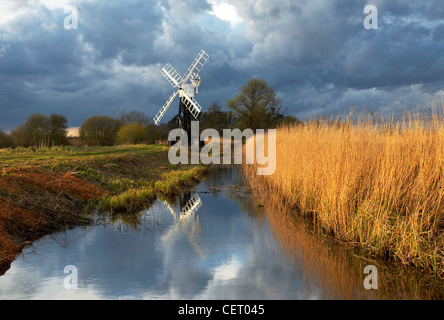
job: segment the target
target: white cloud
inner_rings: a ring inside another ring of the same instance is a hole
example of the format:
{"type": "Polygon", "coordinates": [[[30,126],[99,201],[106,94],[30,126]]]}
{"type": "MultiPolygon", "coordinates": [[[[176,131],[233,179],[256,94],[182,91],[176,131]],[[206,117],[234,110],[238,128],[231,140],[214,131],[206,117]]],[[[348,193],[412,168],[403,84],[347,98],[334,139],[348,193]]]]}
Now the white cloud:
{"type": "Polygon", "coordinates": [[[234,280],[237,278],[240,271],[242,267],[242,262],[239,258],[234,255],[230,258],[230,260],[224,262],[213,269],[214,278],[212,279],[215,281],[223,281],[221,282],[234,280]]]}
{"type": "Polygon", "coordinates": [[[12,20],[21,14],[27,11],[27,9],[24,5],[25,3],[24,1],[6,0],[2,0],[0,3],[0,26],[5,25],[12,20]]]}
{"type": "Polygon", "coordinates": [[[229,22],[233,29],[238,29],[243,27],[243,20],[238,14],[235,7],[228,3],[222,1],[214,0],[209,0],[209,2],[212,6],[212,10],[210,14],[214,15],[221,20],[229,22]]]}
{"type": "Polygon", "coordinates": [[[45,5],[48,9],[52,10],[62,8],[71,4],[73,2],[69,0],[41,0],[41,3],[45,5]]]}

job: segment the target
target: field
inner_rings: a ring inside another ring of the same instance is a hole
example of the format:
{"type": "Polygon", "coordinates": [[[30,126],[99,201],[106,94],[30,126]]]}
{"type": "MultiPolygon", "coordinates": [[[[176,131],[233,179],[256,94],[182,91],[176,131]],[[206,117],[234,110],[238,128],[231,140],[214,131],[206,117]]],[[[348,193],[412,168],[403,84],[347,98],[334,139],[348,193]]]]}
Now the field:
{"type": "Polygon", "coordinates": [[[136,213],[153,202],[157,196],[170,196],[178,193],[183,186],[198,180],[207,169],[202,166],[187,166],[171,165],[168,160],[168,147],[153,145],[135,145],[131,146],[105,147],[58,147],[38,149],[32,148],[0,149],[0,275],[8,268],[10,263],[26,244],[48,233],[70,227],[92,222],[88,214],[96,210],[112,214],[119,213],[136,213]]]}
{"type": "Polygon", "coordinates": [[[284,203],[289,211],[308,217],[323,232],[342,242],[364,248],[373,255],[431,271],[439,275],[444,276],[444,118],[442,109],[436,111],[427,119],[406,114],[402,121],[377,119],[365,114],[354,120],[342,120],[338,118],[318,119],[308,122],[304,125],[282,127],[277,129],[276,158],[277,164],[275,174],[268,176],[255,176],[256,165],[245,165],[245,171],[252,186],[257,192],[271,194],[284,203]]]}

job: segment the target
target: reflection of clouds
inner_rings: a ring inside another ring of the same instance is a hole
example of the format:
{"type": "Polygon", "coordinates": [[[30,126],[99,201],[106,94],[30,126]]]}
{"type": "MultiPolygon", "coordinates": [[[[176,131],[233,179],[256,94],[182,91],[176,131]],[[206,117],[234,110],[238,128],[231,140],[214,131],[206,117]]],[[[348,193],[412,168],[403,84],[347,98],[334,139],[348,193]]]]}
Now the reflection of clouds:
{"type": "MultiPolygon", "coordinates": [[[[179,206],[177,207],[164,201],[166,211],[167,209],[173,218],[173,222],[165,231],[160,238],[159,246],[164,255],[163,258],[163,279],[162,283],[168,292],[163,295],[164,298],[171,299],[191,299],[198,293],[208,280],[208,275],[205,270],[199,267],[199,262],[206,259],[205,249],[200,238],[202,228],[199,220],[199,216],[196,213],[202,204],[200,197],[195,193],[191,198],[190,194],[184,194],[179,200],[179,206]]],[[[150,298],[150,293],[144,296],[150,298]]]]}
{"type": "MultiPolygon", "coordinates": [[[[308,295],[305,281],[292,266],[283,262],[272,238],[254,236],[255,218],[246,214],[242,204],[221,194],[202,194],[198,219],[196,211],[181,219],[179,207],[171,206],[175,215],[168,213],[169,209],[160,201],[146,212],[146,216],[156,217],[145,221],[156,225],[146,228],[154,232],[139,232],[130,228],[123,232],[112,226],[96,226],[86,229],[77,229],[66,232],[67,249],[47,237],[38,242],[35,247],[36,254],[28,254],[14,262],[5,276],[0,277],[0,298],[27,299],[182,299],[284,299],[317,298],[315,289],[313,295],[308,295]],[[78,270],[79,290],[66,290],[63,286],[63,268],[69,264],[77,265],[78,270]]],[[[229,170],[230,179],[223,175],[219,175],[220,180],[211,180],[207,183],[228,183],[238,176],[229,170]]],[[[196,196],[188,208],[199,202],[196,196]]],[[[247,197],[243,201],[251,201],[247,197]]]]}
{"type": "Polygon", "coordinates": [[[236,256],[234,256],[228,261],[222,262],[222,264],[214,268],[213,273],[213,280],[216,281],[228,281],[236,279],[242,266],[240,259],[236,258],[236,256]]]}
{"type": "Polygon", "coordinates": [[[67,232],[68,238],[79,238],[74,242],[69,241],[69,248],[64,248],[47,237],[36,243],[36,253],[26,254],[26,261],[19,259],[15,261],[5,275],[0,278],[0,298],[32,298],[47,299],[71,297],[72,299],[92,297],[103,298],[120,298],[124,296],[131,296],[138,298],[144,289],[151,286],[157,272],[150,272],[162,269],[162,253],[155,249],[153,241],[143,241],[148,238],[146,234],[134,232],[128,232],[122,233],[112,226],[97,226],[88,232],[81,230],[72,230],[67,232]],[[78,267],[79,290],[66,290],[63,285],[63,279],[68,275],[63,273],[64,267],[70,263],[78,267]]]}
{"type": "Polygon", "coordinates": [[[182,205],[181,203],[179,212],[176,212],[174,207],[165,200],[164,203],[172,215],[175,222],[161,238],[164,244],[176,241],[177,236],[179,232],[184,233],[197,252],[203,257],[205,254],[201,247],[199,238],[201,232],[201,228],[198,215],[196,213],[198,209],[202,206],[202,202],[198,194],[196,193],[191,197],[185,200],[187,201],[182,205]]]}
{"type": "Polygon", "coordinates": [[[310,295],[305,287],[305,281],[301,276],[296,274],[293,269],[289,269],[281,265],[273,263],[276,261],[272,251],[262,251],[257,255],[257,246],[261,244],[256,243],[244,246],[244,251],[239,254],[233,255],[230,260],[223,261],[221,265],[214,268],[212,274],[212,278],[203,289],[195,298],[198,299],[208,299],[212,300],[225,299],[239,300],[246,299],[282,300],[289,299],[320,299],[314,290],[310,295]]]}
{"type": "Polygon", "coordinates": [[[193,245],[195,251],[203,258],[205,257],[205,253],[200,243],[201,227],[199,221],[199,217],[196,213],[202,205],[202,201],[196,192],[191,198],[187,193],[184,203],[181,203],[178,213],[167,201],[164,201],[165,206],[167,207],[174,219],[174,223],[165,234],[161,236],[162,243],[166,246],[171,246],[171,244],[177,241],[178,235],[180,233],[184,234],[189,242],[193,245]]]}
{"type": "MultiPolygon", "coordinates": [[[[257,209],[253,200],[245,194],[233,196],[229,192],[205,193],[211,185],[231,185],[238,177],[236,170],[225,168],[220,172],[215,172],[197,188],[202,205],[198,211],[188,211],[189,216],[180,216],[181,209],[194,207],[193,202],[186,206],[186,202],[194,198],[190,195],[182,197],[179,205],[171,205],[171,210],[160,200],[142,215],[143,224],[134,229],[129,226],[121,228],[122,221],[117,225],[104,225],[75,229],[64,233],[43,238],[16,260],[4,276],[0,276],[0,299],[234,299],[319,299],[351,297],[366,298],[358,292],[363,279],[359,260],[355,275],[353,264],[357,262],[337,250],[331,251],[312,235],[308,237],[303,231],[289,224],[277,211],[257,209]],[[70,263],[78,267],[79,290],[65,290],[63,284],[64,277],[63,268],[70,263]]],[[[393,291],[398,291],[401,298],[409,283],[409,277],[395,286],[386,282],[378,291],[382,297],[393,297],[393,291]],[[383,295],[384,287],[388,293],[383,295]]],[[[381,273],[381,279],[388,278],[381,273]]],[[[410,290],[417,290],[414,284],[410,290]]]]}

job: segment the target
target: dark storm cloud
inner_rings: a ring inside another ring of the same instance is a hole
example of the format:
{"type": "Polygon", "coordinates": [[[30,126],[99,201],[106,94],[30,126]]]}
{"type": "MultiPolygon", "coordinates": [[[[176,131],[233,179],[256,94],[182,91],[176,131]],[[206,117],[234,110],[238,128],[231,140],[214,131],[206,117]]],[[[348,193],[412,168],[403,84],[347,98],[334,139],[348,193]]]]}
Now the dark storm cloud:
{"type": "Polygon", "coordinates": [[[120,55],[124,64],[135,64],[144,65],[158,62],[161,57],[154,48],[154,42],[156,38],[156,34],[159,30],[162,18],[162,13],[159,7],[157,7],[153,1],[137,1],[130,4],[115,0],[113,1],[89,2],[79,5],[79,10],[80,22],[84,41],[91,45],[97,52],[95,59],[95,63],[100,63],[107,59],[113,59],[120,55]]]}
{"type": "MultiPolygon", "coordinates": [[[[202,73],[203,82],[198,99],[205,109],[214,101],[224,105],[250,77],[262,77],[275,88],[290,113],[303,117],[319,112],[328,112],[352,106],[371,104],[376,110],[389,111],[420,104],[426,105],[443,92],[444,53],[444,3],[438,0],[418,1],[358,0],[242,1],[227,0],[223,2],[234,6],[241,22],[237,29],[228,22],[211,13],[214,1],[197,0],[189,1],[168,0],[150,1],[70,1],[78,8],[79,26],[78,30],[65,30],[62,25],[67,15],[61,6],[53,7],[44,5],[50,0],[41,1],[6,1],[6,7],[16,15],[0,23],[0,127],[10,131],[34,112],[61,113],[68,117],[70,126],[78,126],[89,116],[95,114],[115,115],[118,110],[135,109],[143,111],[153,116],[173,90],[159,72],[160,68],[169,61],[182,75],[200,49],[204,49],[212,56],[202,73]],[[367,30],[363,28],[364,8],[368,4],[377,5],[379,17],[379,30],[367,30]]],[[[168,120],[177,112],[173,107],[163,119],[168,120]]]]}
{"type": "MultiPolygon", "coordinates": [[[[419,100],[407,102],[403,107],[410,107],[416,103],[430,103],[435,93],[444,87],[442,79],[444,43],[438,42],[440,29],[436,26],[442,17],[433,13],[432,7],[439,11],[444,7],[443,2],[435,1],[418,2],[414,1],[374,1],[379,13],[379,30],[367,30],[363,28],[363,7],[371,2],[364,1],[304,1],[280,3],[267,2],[268,7],[253,1],[243,2],[241,13],[249,18],[251,32],[250,37],[255,40],[255,45],[250,55],[255,69],[262,64],[259,75],[273,80],[276,88],[281,92],[294,113],[301,112],[306,115],[310,110],[327,110],[358,104],[367,104],[368,96],[362,92],[376,87],[384,90],[385,102],[391,99],[387,96],[401,88],[419,84],[415,97],[419,100]],[[353,94],[354,101],[349,101],[350,91],[360,92],[362,98],[353,94]],[[259,19],[265,15],[266,21],[259,19]]],[[[398,97],[392,96],[393,103],[397,101],[398,97]]],[[[373,100],[380,100],[376,93],[373,100]]]]}

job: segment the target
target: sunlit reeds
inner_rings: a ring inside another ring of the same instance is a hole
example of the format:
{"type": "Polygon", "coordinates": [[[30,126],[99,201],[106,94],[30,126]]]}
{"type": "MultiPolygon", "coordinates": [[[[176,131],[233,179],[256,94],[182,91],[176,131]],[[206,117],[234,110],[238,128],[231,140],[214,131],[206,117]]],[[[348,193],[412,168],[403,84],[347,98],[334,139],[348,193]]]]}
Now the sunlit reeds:
{"type": "Polygon", "coordinates": [[[406,266],[387,263],[376,258],[370,257],[354,246],[346,246],[335,241],[320,232],[314,232],[310,219],[293,215],[286,204],[276,197],[269,197],[267,193],[259,188],[254,190],[252,200],[254,204],[261,203],[262,207],[254,206],[249,210],[257,216],[257,230],[264,241],[269,237],[275,242],[283,253],[283,263],[289,263],[294,265],[306,280],[305,287],[309,290],[310,296],[325,299],[345,299],[349,300],[362,299],[418,299],[422,300],[443,299],[444,295],[444,283],[439,279],[435,279],[435,275],[414,270],[406,266]],[[366,265],[373,265],[377,267],[378,273],[378,290],[366,290],[363,281],[366,275],[363,271],[366,265]]]}
{"type": "Polygon", "coordinates": [[[286,203],[289,208],[297,208],[297,213],[311,215],[321,228],[340,240],[361,245],[376,255],[394,258],[404,263],[429,268],[440,274],[444,273],[444,105],[434,108],[429,117],[425,118],[417,114],[406,114],[400,119],[377,119],[369,114],[362,114],[358,117],[317,119],[308,122],[304,125],[277,128],[276,149],[277,164],[275,174],[268,176],[256,176],[256,165],[245,165],[245,170],[253,187],[266,186],[270,196],[277,197],[286,203]]]}

